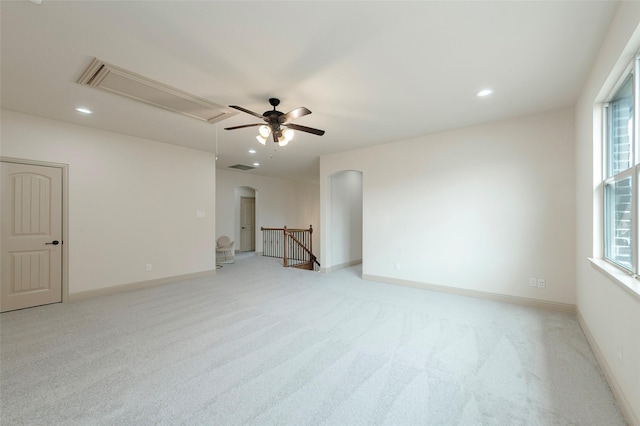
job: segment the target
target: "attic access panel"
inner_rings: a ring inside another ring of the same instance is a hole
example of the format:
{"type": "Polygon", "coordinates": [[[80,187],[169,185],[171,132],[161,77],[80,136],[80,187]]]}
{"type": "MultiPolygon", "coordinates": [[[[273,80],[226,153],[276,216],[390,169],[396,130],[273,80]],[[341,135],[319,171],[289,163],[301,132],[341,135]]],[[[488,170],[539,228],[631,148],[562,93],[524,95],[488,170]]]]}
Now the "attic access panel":
{"type": "Polygon", "coordinates": [[[187,116],[210,123],[215,123],[237,114],[237,112],[229,108],[221,106],[206,100],[132,72],[101,61],[96,57],[76,83],[97,88],[187,116]]]}

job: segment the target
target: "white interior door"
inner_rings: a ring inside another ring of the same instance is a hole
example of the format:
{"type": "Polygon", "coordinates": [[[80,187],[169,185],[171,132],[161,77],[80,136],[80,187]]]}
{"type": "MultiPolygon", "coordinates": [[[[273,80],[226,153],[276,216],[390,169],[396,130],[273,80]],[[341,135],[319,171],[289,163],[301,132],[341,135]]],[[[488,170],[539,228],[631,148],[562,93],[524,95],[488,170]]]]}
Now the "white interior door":
{"type": "Polygon", "coordinates": [[[0,311],[3,312],[62,301],[62,172],[61,168],[1,162],[0,188],[1,192],[1,228],[0,232],[1,258],[0,311]]]}
{"type": "Polygon", "coordinates": [[[241,197],[241,238],[240,251],[255,251],[255,198],[241,197]]]}

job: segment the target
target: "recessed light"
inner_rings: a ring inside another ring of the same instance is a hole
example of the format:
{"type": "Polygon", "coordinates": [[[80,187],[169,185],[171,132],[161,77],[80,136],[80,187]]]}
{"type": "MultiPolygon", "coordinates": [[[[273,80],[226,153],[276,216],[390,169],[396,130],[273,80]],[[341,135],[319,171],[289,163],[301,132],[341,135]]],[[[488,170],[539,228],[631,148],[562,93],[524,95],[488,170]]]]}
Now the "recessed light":
{"type": "Polygon", "coordinates": [[[484,97],[490,95],[494,92],[493,89],[484,89],[480,91],[475,95],[479,97],[484,97]]]}
{"type": "Polygon", "coordinates": [[[76,108],[76,112],[77,111],[84,114],[91,114],[92,112],[92,111],[86,108],[82,107],[80,107],[76,108]]]}
{"type": "Polygon", "coordinates": [[[255,154],[257,152],[253,149],[250,149],[248,152],[251,154],[255,154]]]}
{"type": "Polygon", "coordinates": [[[256,167],[260,165],[259,163],[255,162],[254,161],[253,166],[255,166],[256,167]]]}

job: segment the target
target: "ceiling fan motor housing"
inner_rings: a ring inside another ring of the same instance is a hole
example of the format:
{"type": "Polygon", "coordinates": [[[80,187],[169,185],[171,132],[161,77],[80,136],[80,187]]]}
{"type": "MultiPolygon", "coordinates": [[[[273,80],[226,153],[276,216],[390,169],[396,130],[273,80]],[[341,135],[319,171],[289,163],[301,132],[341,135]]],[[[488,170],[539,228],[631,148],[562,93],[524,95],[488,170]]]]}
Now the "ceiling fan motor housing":
{"type": "Polygon", "coordinates": [[[271,111],[267,111],[263,113],[264,118],[266,122],[275,124],[279,124],[284,122],[285,120],[284,116],[285,114],[279,111],[273,110],[271,111]]]}

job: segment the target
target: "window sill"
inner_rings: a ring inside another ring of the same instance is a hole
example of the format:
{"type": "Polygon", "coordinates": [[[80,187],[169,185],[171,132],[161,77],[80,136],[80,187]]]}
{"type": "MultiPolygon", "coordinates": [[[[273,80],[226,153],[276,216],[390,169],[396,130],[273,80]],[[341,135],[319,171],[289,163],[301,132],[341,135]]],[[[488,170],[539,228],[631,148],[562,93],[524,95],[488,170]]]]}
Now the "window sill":
{"type": "Polygon", "coordinates": [[[594,268],[598,270],[628,293],[638,299],[640,299],[640,281],[603,259],[588,258],[594,268]]]}

